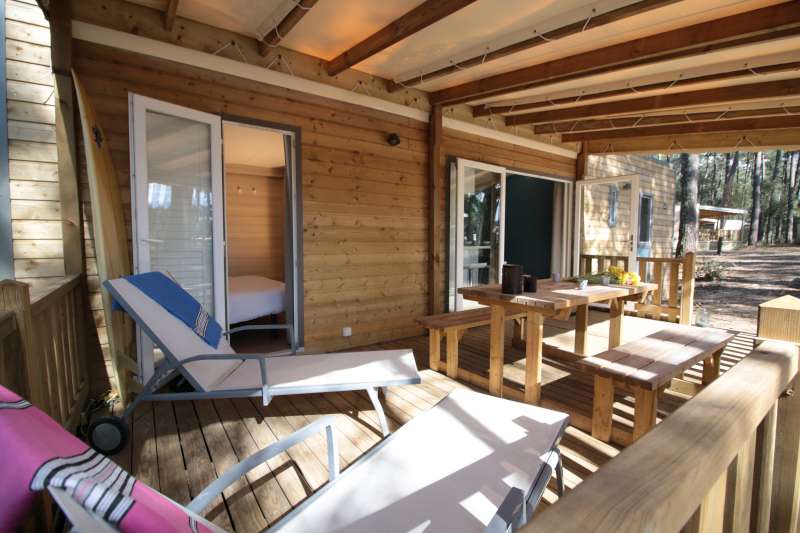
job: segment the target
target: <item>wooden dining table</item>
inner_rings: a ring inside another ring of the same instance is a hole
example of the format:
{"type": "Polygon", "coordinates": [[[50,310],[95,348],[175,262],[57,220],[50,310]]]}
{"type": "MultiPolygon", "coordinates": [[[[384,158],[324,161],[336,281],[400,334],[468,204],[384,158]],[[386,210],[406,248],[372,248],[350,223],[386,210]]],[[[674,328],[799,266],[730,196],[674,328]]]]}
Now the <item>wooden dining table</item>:
{"type": "Polygon", "coordinates": [[[539,280],[536,292],[513,295],[502,293],[500,285],[483,285],[459,288],[459,292],[464,298],[490,307],[489,393],[502,397],[503,385],[505,319],[506,313],[525,313],[525,369],[524,400],[529,403],[539,403],[541,394],[543,323],[545,318],[568,320],[573,310],[576,312],[575,341],[575,353],[580,356],[586,355],[588,333],[589,305],[597,303],[609,303],[610,310],[608,347],[612,348],[620,346],[625,301],[643,301],[658,285],[650,283],[640,283],[636,285],[590,285],[585,289],[579,289],[576,282],[565,281],[539,280]]]}

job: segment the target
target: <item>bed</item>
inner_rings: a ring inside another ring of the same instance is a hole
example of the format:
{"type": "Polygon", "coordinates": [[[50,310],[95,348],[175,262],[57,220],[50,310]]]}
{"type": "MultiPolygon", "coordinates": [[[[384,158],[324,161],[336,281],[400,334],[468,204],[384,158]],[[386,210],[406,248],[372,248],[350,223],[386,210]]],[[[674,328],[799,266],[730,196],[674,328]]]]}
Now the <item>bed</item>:
{"type": "Polygon", "coordinates": [[[243,322],[270,315],[276,315],[285,311],[285,286],[283,282],[256,275],[229,277],[228,285],[229,322],[233,324],[243,322]]]}

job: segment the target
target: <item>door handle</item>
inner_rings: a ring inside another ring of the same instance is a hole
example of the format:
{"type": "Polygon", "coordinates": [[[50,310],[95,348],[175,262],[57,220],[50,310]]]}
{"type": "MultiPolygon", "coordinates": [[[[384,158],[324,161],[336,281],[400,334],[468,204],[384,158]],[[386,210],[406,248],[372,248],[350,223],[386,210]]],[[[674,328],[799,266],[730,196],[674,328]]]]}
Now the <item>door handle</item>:
{"type": "Polygon", "coordinates": [[[148,238],[143,238],[139,240],[144,243],[155,244],[164,244],[165,241],[160,239],[148,238]]]}

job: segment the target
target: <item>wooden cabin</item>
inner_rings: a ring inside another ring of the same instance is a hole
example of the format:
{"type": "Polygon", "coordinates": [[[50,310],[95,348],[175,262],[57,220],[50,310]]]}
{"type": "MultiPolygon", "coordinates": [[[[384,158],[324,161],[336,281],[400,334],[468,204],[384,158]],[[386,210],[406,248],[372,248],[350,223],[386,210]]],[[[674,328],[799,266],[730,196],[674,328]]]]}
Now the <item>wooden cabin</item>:
{"type": "MultiPolygon", "coordinates": [[[[547,489],[544,508],[525,526],[532,530],[797,531],[800,512],[800,401],[792,393],[798,370],[797,345],[758,347],[763,339],[739,332],[706,362],[689,361],[648,396],[651,416],[643,421],[639,394],[596,377],[583,359],[693,323],[694,255],[672,258],[675,176],[654,154],[800,147],[799,3],[779,0],[642,0],[554,2],[481,0],[235,0],[3,0],[5,78],[0,137],[0,248],[2,256],[0,383],[24,394],[71,431],[82,425],[87,401],[114,389],[121,400],[109,408],[116,413],[153,374],[160,356],[142,330],[127,344],[110,337],[110,297],[102,291],[109,248],[96,242],[101,220],[93,183],[97,163],[85,154],[107,145],[125,232],[120,258],[129,272],[167,271],[224,325],[288,325],[287,333],[240,334],[231,341],[238,351],[261,353],[298,345],[307,353],[390,347],[413,348],[424,383],[387,392],[387,414],[394,429],[430,408],[453,389],[464,386],[570,413],[571,424],[561,446],[567,472],[566,497],[547,489]],[[653,289],[589,306],[584,300],[544,315],[518,307],[502,313],[475,291],[500,282],[506,263],[519,264],[539,282],[604,271],[615,263],[639,274],[653,289]],[[82,121],[75,78],[96,115],[96,128],[82,121]],[[609,412],[601,428],[596,417],[601,399],[609,412]],[[711,383],[709,368],[723,374],[711,383]]],[[[278,400],[267,408],[239,400],[149,403],[136,409],[129,444],[113,459],[179,503],[186,503],[227,466],[325,413],[334,413],[346,437],[341,462],[354,463],[381,438],[361,425],[376,421],[364,397],[352,392],[278,400]]],[[[252,479],[208,517],[221,527],[241,531],[265,529],[324,483],[325,464],[318,448],[307,445],[291,455],[292,481],[270,469],[268,490],[252,479]]],[[[788,333],[781,341],[799,343],[800,334],[788,333]]],[[[759,327],[778,320],[765,311],[759,327]]]]}

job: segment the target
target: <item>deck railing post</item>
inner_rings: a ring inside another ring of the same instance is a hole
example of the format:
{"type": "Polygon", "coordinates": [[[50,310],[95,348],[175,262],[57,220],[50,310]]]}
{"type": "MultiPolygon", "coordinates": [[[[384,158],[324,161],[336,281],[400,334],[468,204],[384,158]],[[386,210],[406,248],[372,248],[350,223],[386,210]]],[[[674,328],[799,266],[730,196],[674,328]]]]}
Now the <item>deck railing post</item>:
{"type": "Polygon", "coordinates": [[[756,462],[754,466],[753,501],[750,530],[755,533],[768,533],[770,525],[770,516],[773,480],[776,430],[777,426],[777,416],[778,402],[776,402],[758,427],[756,435],[756,462]]]}
{"type": "Polygon", "coordinates": [[[798,529],[800,514],[800,389],[800,380],[796,377],[792,384],[787,390],[787,394],[779,400],[778,405],[774,465],[774,480],[772,490],[770,521],[770,531],[795,533],[798,529]]]}
{"type": "Polygon", "coordinates": [[[682,324],[691,324],[692,320],[695,282],[695,266],[696,260],[694,252],[688,252],[684,258],[683,267],[683,275],[681,291],[680,317],[678,321],[682,324]]]}
{"type": "Polygon", "coordinates": [[[43,362],[38,355],[38,344],[33,331],[30,294],[30,288],[27,284],[11,280],[2,280],[0,284],[0,310],[12,312],[15,316],[20,337],[22,351],[19,364],[23,366],[24,381],[26,385],[26,391],[15,391],[29,399],[32,403],[46,412],[51,414],[51,408],[46,389],[46,372],[43,367],[43,362]]]}

